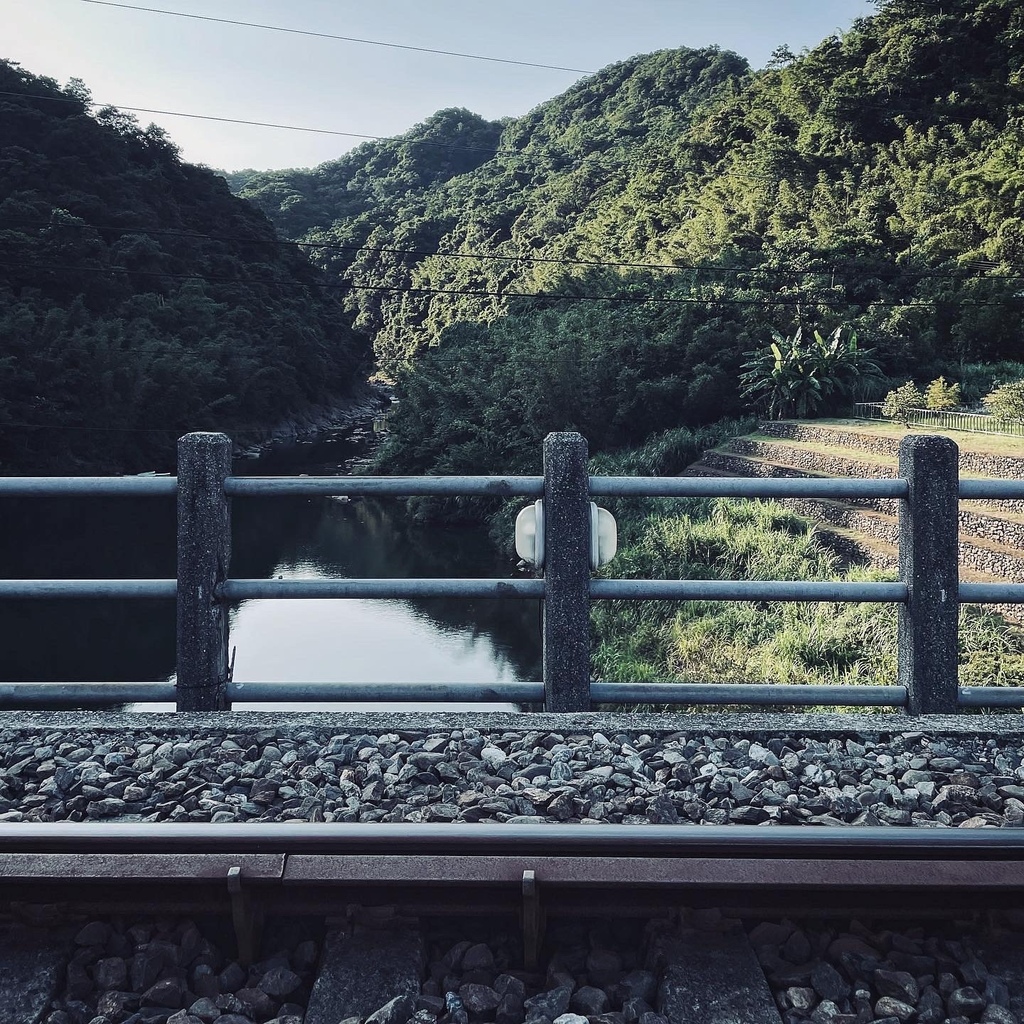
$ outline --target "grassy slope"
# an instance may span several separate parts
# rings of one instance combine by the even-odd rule
[[[597,678],[616,681],[768,682],[794,684],[894,684],[896,680],[896,607],[891,605],[760,602],[609,602],[596,604],[593,615],[595,637],[594,670]],[[773,502],[723,500],[659,502],[655,505],[620,501],[615,509],[620,528],[621,552],[604,574],[617,577],[818,580],[890,579],[884,572],[843,567],[836,555],[818,540],[812,523]],[[964,607],[960,623],[960,677],[963,684],[1024,685],[1024,632],[994,614]],[[630,452],[621,462],[646,465],[640,472],[659,472],[649,459]]]

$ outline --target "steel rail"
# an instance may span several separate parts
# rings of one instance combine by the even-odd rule
[[[544,485],[543,477],[488,476],[387,477],[377,476],[269,477],[228,476],[224,482],[224,493],[230,497],[307,495],[384,497],[438,496],[442,495],[508,497],[539,497],[543,495]]]
[[[269,599],[356,598],[381,598],[406,599],[448,597],[471,598],[540,598],[544,596],[546,581],[539,579],[311,579],[260,580],[254,579],[227,580],[216,588],[216,597],[227,600]]]
[[[67,707],[105,709],[121,703],[148,703],[175,702],[178,696],[174,683],[166,681],[70,682],[12,682],[0,682],[0,708],[24,709],[52,707],[56,705]]]
[[[629,477],[590,476],[589,481],[590,495],[597,497],[705,497],[784,498],[791,497],[822,498],[907,498],[908,482],[901,478],[756,478],[734,477]]]
[[[787,858],[900,860],[963,857],[978,860],[1024,860],[1024,829],[899,828],[863,826],[762,826],[648,825],[511,824],[305,823],[156,823],[60,822],[11,824],[0,829],[0,853],[207,853],[230,852],[343,855],[417,854],[585,856],[616,857],[691,857],[745,859]]]
[[[0,599],[22,598],[37,599],[70,598],[82,599],[103,598],[121,598],[174,599],[177,592],[177,581],[173,579],[86,579],[32,580],[0,580]]]
[[[906,707],[908,689],[904,686],[882,686],[864,685],[842,686],[787,684],[715,684],[656,682],[627,683],[594,681],[590,690],[592,703],[648,703],[678,705],[750,705],[763,706],[782,705],[795,706]]]
[[[512,702],[523,703],[544,702],[544,683],[527,681],[479,683],[436,683],[398,682],[384,683],[320,681],[308,682],[232,681],[227,684],[227,696],[233,702],[279,701],[302,702],[334,701],[339,702],[415,702],[426,703],[445,702],[474,703]]]
[[[908,589],[905,583],[866,582],[862,583],[712,580],[648,580],[600,579],[590,581],[590,595],[591,599],[718,601],[795,601],[904,603],[907,599]]]
[[[972,686],[961,686],[958,693],[958,704],[962,707],[1024,707],[1024,687]]]
[[[963,499],[987,499],[991,500],[1024,498],[1024,481],[1020,480],[988,479],[978,478],[959,478],[959,497]]]
[[[1024,603],[1024,584],[1003,583],[989,584],[961,583],[959,587],[959,603],[976,603],[980,604],[1003,603]]]
[[[172,496],[177,493],[177,479],[173,477],[140,476],[136,477],[18,477],[0,478],[0,497],[72,497],[81,496],[100,497],[151,497]]]

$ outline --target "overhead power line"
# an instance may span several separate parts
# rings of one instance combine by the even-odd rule
[[[81,0],[81,2],[121,9],[172,16],[180,18],[257,29],[366,45],[495,63],[588,75],[597,73],[593,71],[534,62],[416,46],[308,30],[228,19],[169,10],[152,8],[106,0]]]
[[[485,153],[489,155],[519,155],[519,150],[502,150],[480,147],[470,147],[462,145],[392,136],[383,136],[284,124],[142,107],[80,99],[76,97],[49,95],[0,90],[0,96],[8,96],[78,104],[96,108],[112,108],[133,112],[186,118],[217,122],[278,129],[374,141],[392,141],[410,145],[419,145],[455,151]]]
[[[619,269],[662,270],[680,272],[702,272],[733,275],[767,275],[787,277],[829,277],[841,271],[858,272],[863,269],[854,264],[847,263],[813,269],[801,269],[759,266],[745,267],[729,267],[711,264],[651,263],[645,262],[571,258],[454,250],[409,249],[396,247],[359,245],[313,241],[297,241],[276,237],[264,239],[159,228],[124,225],[39,221],[22,221],[18,224],[0,224],[0,229],[26,227],[46,228],[50,227],[150,235],[206,241],[228,242],[244,245],[286,246],[295,248],[433,258],[469,259],[513,263],[527,263]],[[954,270],[916,270],[896,265],[885,266],[865,265],[867,270],[891,272],[905,278],[949,280],[954,282],[1003,280],[1008,281],[1024,281],[1023,275],[986,273],[980,277],[958,276]],[[964,263],[964,269],[983,271],[999,265],[994,261],[971,261]]]
[[[184,274],[134,270],[123,267],[90,267],[0,260],[0,267],[56,271],[67,273],[94,273],[109,276],[120,274],[169,280],[213,282],[247,286],[256,285],[281,288],[320,289],[331,291],[359,291],[426,296],[461,296],[508,299],[532,299],[540,301],[599,301],[621,303],[680,305],[733,305],[854,306],[903,308],[934,308],[939,305],[949,305],[979,307],[992,306],[1005,307],[1006,301],[980,301],[960,299],[955,302],[922,300],[903,302],[888,300],[849,301],[836,296],[804,296],[780,297],[770,292],[759,298],[702,297],[686,296],[659,296],[647,294],[609,295],[507,291],[502,289],[444,289],[427,287],[379,285],[361,282],[301,281],[283,281],[266,278],[233,277],[228,275]]]

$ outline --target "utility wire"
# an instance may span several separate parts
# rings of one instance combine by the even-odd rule
[[[522,155],[519,150],[500,150],[481,147],[470,147],[454,144],[391,136],[382,136],[242,119],[108,103],[71,97],[0,90],[0,96],[10,96],[79,104],[91,107],[110,108],[134,112],[203,120],[208,121],[270,128],[382,142],[392,141],[401,144],[418,145],[463,152],[485,153],[489,155]],[[83,0],[83,2],[98,2],[98,0]]]
[[[409,45],[293,28],[221,18],[115,2],[111,0],[80,0],[86,3],[128,10],[166,15],[186,19],[279,32],[310,37],[329,39],[353,43],[495,63],[590,75],[597,72],[582,69],[557,66],[540,63]]]
[[[20,225],[0,224],[0,229],[21,227],[66,228],[128,234],[141,234],[208,241],[230,242],[245,245],[287,246],[300,248],[358,253],[362,252],[428,258],[436,257],[462,259],[489,260],[513,263],[519,262],[600,268],[618,268],[688,272],[692,271],[725,274],[766,274],[789,277],[829,276],[838,270],[853,271],[857,269],[853,264],[802,270],[777,267],[727,267],[709,264],[648,263],[627,261],[596,260],[473,252],[454,250],[426,250],[308,241],[294,241],[278,237],[261,239],[244,236],[219,235],[170,229],[37,220],[23,221]],[[889,271],[903,277],[941,279],[956,282],[1001,280],[1024,281],[1024,275],[986,274],[981,277],[958,277],[954,271],[915,270],[896,266],[868,265],[868,270]],[[973,270],[985,270],[977,261],[970,261],[966,266]]]
[[[973,306],[1005,306],[1007,302],[961,300],[954,302],[919,300],[900,302],[888,300],[868,300],[861,302],[842,300],[837,296],[825,296],[820,299],[811,296],[747,298],[576,294],[508,291],[499,289],[443,289],[427,287],[378,285],[360,282],[340,282],[318,281],[303,282],[200,274],[182,274],[135,270],[122,267],[89,267],[9,261],[0,261],[2,267],[78,273],[96,273],[111,276],[121,274],[172,280],[215,282],[247,286],[256,285],[277,287],[314,288],[337,291],[360,291],[427,296],[446,295],[509,299],[521,298],[545,301],[599,301],[623,303],[681,305],[805,305],[821,307],[835,305],[904,308],[933,308],[939,305]]]

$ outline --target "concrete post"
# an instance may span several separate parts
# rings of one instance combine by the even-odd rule
[[[224,481],[231,471],[231,440],[219,433],[191,433],[178,440],[177,603],[177,711],[227,710],[227,685],[229,673],[228,646],[228,608],[215,598],[213,589],[227,578],[230,558],[230,504],[224,492]]]
[[[550,712],[590,710],[589,546],[590,534],[588,451],[586,440],[577,432],[548,434],[543,447],[544,473],[544,535],[546,595],[543,604],[543,670],[546,710]]]
[[[898,609],[898,658],[899,682],[908,688],[908,710],[911,714],[956,712],[958,699],[958,481],[958,448],[952,440],[938,435],[906,435],[899,444],[899,474],[909,482],[909,497],[900,504],[899,529],[899,578],[908,585],[908,601]]]

